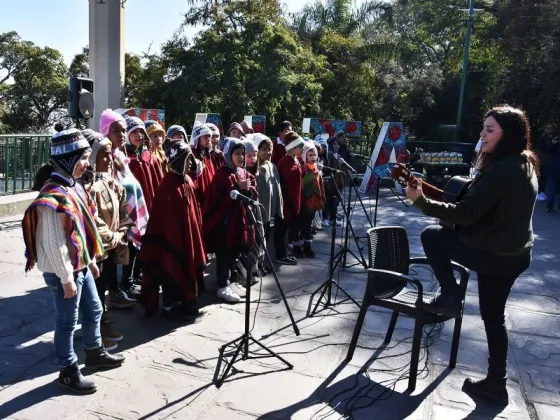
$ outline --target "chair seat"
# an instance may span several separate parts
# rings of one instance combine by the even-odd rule
[[[377,300],[379,302],[381,301],[387,303],[387,305],[381,305],[403,313],[404,314],[412,315],[416,310],[416,302],[418,295],[417,290],[411,289],[403,289],[400,293],[389,299]],[[424,312],[424,325],[444,322],[454,317],[445,315],[428,313]],[[423,304],[430,304],[436,297],[437,293],[423,292]]]
[[[392,298],[386,300],[397,302],[408,306],[412,308],[415,307],[418,296],[417,290],[408,289],[404,289],[401,292]],[[424,304],[430,303],[436,298],[436,293],[423,293],[423,300]]]

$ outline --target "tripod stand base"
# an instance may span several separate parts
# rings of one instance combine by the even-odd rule
[[[219,348],[219,357],[213,381],[215,386],[219,389],[227,378],[228,374],[232,369],[234,364],[239,361],[248,359],[263,358],[263,356],[251,356],[248,349],[250,342],[255,343],[271,355],[267,357],[274,357],[284,363],[288,367],[282,370],[289,370],[293,368],[293,365],[288,362],[276,353],[254,338],[249,334],[243,334],[243,335]],[[236,346],[232,359],[228,361],[224,356],[225,350],[231,346]],[[226,368],[221,377],[219,374],[222,362],[222,360],[225,360]]]
[[[337,281],[330,279],[325,282],[316,290],[311,294],[308,308],[307,312],[307,316],[310,317],[314,316],[318,311],[319,305],[323,304],[322,310],[344,303],[348,301],[352,301],[359,309],[362,306],[353,298],[339,285]],[[335,287],[347,297],[347,298],[337,302],[332,297],[332,289],[333,285]],[[321,294],[314,307],[312,311],[311,309],[313,303],[314,296],[321,291]]]

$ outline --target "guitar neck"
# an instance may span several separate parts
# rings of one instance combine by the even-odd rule
[[[437,201],[442,201],[443,199],[443,190],[440,189],[430,184],[423,181],[422,182],[422,190],[425,195],[429,198],[433,199]]]

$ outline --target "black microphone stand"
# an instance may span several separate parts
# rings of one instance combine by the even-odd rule
[[[250,357],[249,353],[249,348],[250,342],[255,343],[271,355],[267,357],[274,357],[280,360],[288,367],[285,370],[293,369],[293,365],[254,338],[251,334],[250,327],[250,306],[251,302],[252,264],[251,252],[253,245],[254,232],[257,231],[261,235],[260,229],[254,229],[257,222],[251,208],[251,204],[242,200],[246,210],[248,224],[248,242],[247,246],[249,257],[249,266],[247,270],[245,306],[244,334],[230,342],[223,345],[219,348],[219,357],[215,372],[213,381],[216,387],[220,388],[234,364],[240,360],[240,354],[242,350],[241,360],[246,360],[252,358],[256,358],[263,359],[262,355]],[[275,271],[272,271],[293,326],[295,334],[299,337],[300,333],[289,307]],[[232,345],[234,348],[231,360],[227,360],[224,356],[225,350]],[[220,377],[220,370],[223,359],[227,367]],[[273,265],[265,246],[266,257],[273,268]],[[260,236],[259,240],[265,240]]]
[[[360,308],[360,304],[347,293],[333,277],[336,267],[341,265],[342,258],[344,258],[347,252],[353,253],[347,248],[347,244],[343,247],[335,254],[336,235],[336,227],[334,223],[331,226],[331,243],[328,274],[328,279],[316,290],[311,294],[307,312],[307,317],[312,317],[316,312],[321,302],[325,299],[323,303],[324,309],[341,304],[350,300]],[[361,252],[353,227],[352,228],[348,209],[344,205],[344,201],[334,179],[333,182],[338,200],[342,203],[342,207],[346,217],[347,225],[350,228],[356,244]],[[348,298],[337,302],[332,299],[332,287],[334,286]],[[314,297],[318,292],[322,292],[313,310],[310,309],[313,303]]]
[[[365,268],[367,268],[367,264],[363,254],[362,249],[359,244],[358,239],[368,238],[366,237],[358,237],[355,233],[351,226],[350,221],[352,197],[352,189],[354,189],[370,227],[374,227],[363,202],[360,196],[359,192],[354,184],[353,179],[349,171],[347,163],[345,166],[346,171],[345,172],[349,180],[348,196],[346,204],[346,211],[345,211],[347,222],[345,229],[344,249],[345,249],[342,262],[342,268],[349,268],[360,264]],[[361,257],[360,259],[354,252],[350,250],[348,245],[350,232],[352,228],[352,234],[356,242],[357,247]],[[347,266],[347,253],[350,253],[358,262]]]

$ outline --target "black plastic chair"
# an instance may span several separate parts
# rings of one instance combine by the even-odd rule
[[[435,298],[436,293],[425,293],[422,284],[419,280],[409,277],[409,268],[410,264],[421,265],[428,265],[427,258],[410,258],[408,241],[406,230],[402,227],[375,227],[367,231],[369,242],[369,262],[367,286],[347,356],[348,362],[352,359],[365,318],[369,306],[377,306],[387,308],[393,311],[391,319],[385,339],[385,344],[389,343],[396,325],[399,313],[404,313],[415,319],[408,388],[410,392],[415,391],[423,326],[451,319],[448,317],[427,313],[424,306]],[[455,321],[449,367],[454,368],[456,364],[464,306],[464,299],[461,310]],[[464,297],[469,277],[469,271],[459,264],[453,263],[453,270],[459,273],[461,293]],[[414,289],[409,289],[406,285],[411,285]]]

